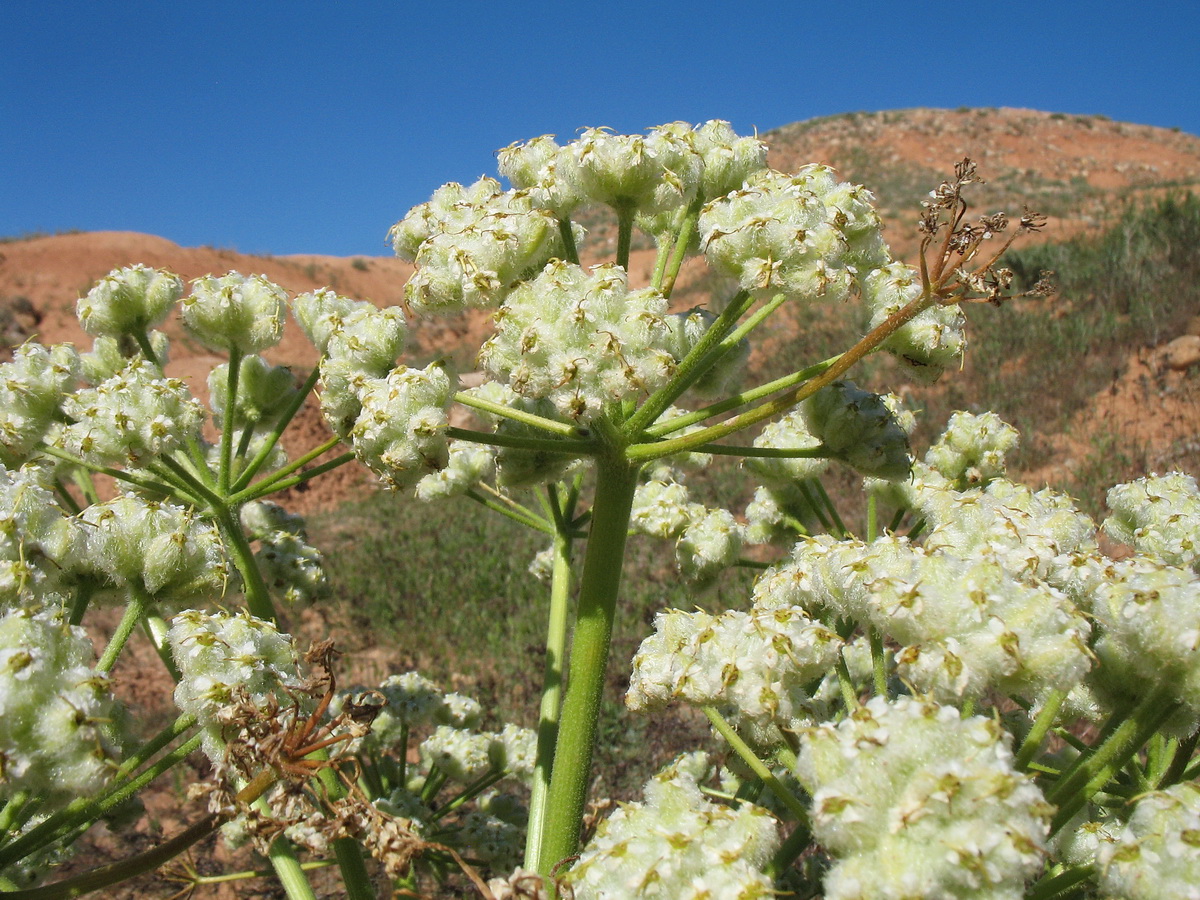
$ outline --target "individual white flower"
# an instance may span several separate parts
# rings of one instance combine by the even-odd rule
[[[120,464],[140,467],[182,446],[189,437],[197,438],[204,415],[203,407],[191,396],[182,380],[163,377],[158,367],[137,356],[123,370],[94,388],[80,390],[63,401],[63,411],[74,421],[58,432],[55,441],[58,445],[92,463],[100,465]]]
[[[881,347],[895,356],[912,376],[924,382],[934,382],[945,369],[960,360],[966,348],[965,317],[958,305],[942,305],[935,303],[904,324],[885,340]],[[875,328],[896,312],[921,295],[922,289],[919,273],[911,267],[900,263],[891,263],[868,273],[861,283],[864,301],[871,314],[869,328]]]
[[[97,283],[77,304],[77,315],[84,330],[93,335],[114,337],[139,334],[149,330],[164,320],[174,304],[183,294],[183,283],[177,275],[138,264],[128,267],[115,269]]]
[[[1128,823],[1115,842],[1102,844],[1099,851],[1100,886],[1106,895],[1131,900],[1200,900],[1200,783],[1184,782],[1162,791],[1147,794],[1138,799]]]
[[[667,299],[652,289],[629,292],[625,270],[615,265],[596,266],[590,274],[575,264],[553,261],[533,280],[514,290],[497,316],[497,332],[483,344],[479,356],[482,367],[495,378],[504,380],[522,397],[551,400],[560,418],[587,423],[601,417],[622,401],[641,398],[665,384],[675,370],[675,358],[661,346],[670,333],[665,321]]]
[[[237,690],[244,690],[250,701],[264,707],[272,697],[285,705],[292,702],[285,691],[299,684],[298,659],[290,636],[279,632],[273,624],[246,614],[210,613],[188,610],[173,617],[167,638],[181,677],[173,695],[180,710],[195,715],[204,729],[203,748],[212,760],[221,762],[225,755],[220,716]]]
[[[765,809],[743,802],[736,810],[707,801],[699,787],[697,769],[704,769],[703,754],[678,759],[646,784],[644,801],[624,804],[600,824],[595,834],[567,875],[578,900],[654,897],[699,900],[718,897],[733,900],[753,900],[775,896],[773,881],[763,871],[779,844],[774,821]]]
[[[260,275],[244,276],[235,271],[222,276],[205,276],[192,281],[192,293],[182,301],[181,315],[187,330],[209,349],[247,353],[258,353],[278,343],[282,339],[287,295],[284,289]]]
[[[1162,476],[1148,476],[1129,483],[1115,486],[1108,492],[1107,503],[1113,514],[1104,522],[1103,529],[1113,538],[1129,545],[1139,552],[1156,557],[1167,565],[1190,567],[1200,573],[1200,490],[1193,476],[1177,472]]]
[[[78,354],[70,344],[60,344],[49,347],[30,342],[15,348],[11,362],[0,364],[0,463],[13,469],[28,460],[38,444],[46,435],[68,393],[73,390],[80,376],[81,366]]]
[[[660,709],[676,699],[696,706],[719,706],[747,739],[762,747],[778,743],[778,729],[793,731],[813,721],[807,688],[833,667],[842,643],[838,636],[794,606],[768,610],[728,611],[718,616],[670,610],[656,615],[654,634],[644,641],[635,655],[626,705],[635,712]]]
[[[0,616],[0,800],[25,791],[44,804],[43,811],[98,793],[107,783],[115,767],[121,737],[120,712],[106,677],[94,670],[94,649],[83,628],[66,623],[63,601],[56,610],[13,609]]]
[[[1007,736],[995,722],[983,717],[961,718],[957,709],[903,696],[893,701],[878,696],[840,723],[823,725],[804,733],[796,775],[812,796],[812,834],[838,860],[824,878],[824,896],[830,900],[906,900],[913,897],[1014,898],[1022,896],[1025,883],[1042,869],[1050,808],[1032,780],[1014,770]]]

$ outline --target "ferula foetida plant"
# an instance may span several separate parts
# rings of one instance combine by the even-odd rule
[[[969,160],[929,196],[920,215],[921,255],[915,267],[892,258],[869,192],[817,164],[787,174],[767,168],[765,145],[717,121],[654,127],[644,137],[591,128],[564,146],[545,136],[499,151],[500,180],[445,185],[390,230],[395,253],[414,263],[404,314],[322,290],[293,297],[261,276],[209,275],[192,283],[140,265],[112,272],[78,302],[93,347],[22,345],[0,372],[0,895],[16,898],[77,897],[170,862],[212,832],[262,852],[291,900],[315,897],[307,862],[337,866],[345,897],[470,895],[492,898],[756,898],[782,895],[848,900],[1200,897],[1200,489],[1180,473],[1113,487],[1104,532],[1130,549],[1119,561],[1101,553],[1097,526],[1065,495],[1012,482],[1005,470],[1019,435],[993,413],[956,413],[922,455],[910,446],[915,415],[897,398],[850,382],[855,365],[878,350],[893,354],[900,374],[929,382],[956,368],[966,347],[964,302],[1010,300],[1012,276],[999,262],[1014,237],[1040,227],[1039,216],[968,218],[964,192],[977,177]],[[407,503],[474,502],[542,534],[548,547],[532,564],[547,595],[543,687],[535,728],[489,724],[479,703],[406,671],[368,688],[338,686],[336,653],[326,642],[306,651],[278,628],[277,605],[337,596],[301,520],[268,498],[356,458]],[[643,797],[590,820],[593,751],[628,538],[670,541],[680,578],[699,594],[733,566],[760,569],[753,589],[734,610],[662,609],[629,667],[629,716],[690,704],[706,715],[725,752],[682,754],[646,783]],[[212,777],[193,788],[193,824],[143,853],[64,878],[54,870],[90,826],[135,821],[139,792],[197,750],[210,758]],[[789,372],[762,384],[745,381],[751,345],[792,308],[817,304],[860,325],[862,337],[830,358],[788,360]],[[108,673],[130,641],[148,641],[174,682],[178,718],[158,734],[142,734],[113,693]],[[417,369],[400,362],[410,321],[474,310],[492,314],[471,388],[442,361]],[[174,311],[195,341],[226,358],[208,377],[207,405],[165,372],[170,342],[157,328]],[[732,457],[754,484],[743,507],[706,506],[691,489],[689,472]],[[300,374],[265,361],[290,311],[320,354],[319,366]],[[313,390],[333,436],[294,460],[279,439]],[[687,259],[701,257],[721,285],[703,307],[685,308],[672,295]],[[606,206],[617,221],[614,257],[599,259],[574,215]],[[860,474],[866,509],[840,510],[823,483],[832,466]],[[96,609],[121,610],[111,641],[95,649],[82,626]],[[648,279],[630,274],[635,232],[658,248]],[[174,867],[185,891],[204,881],[190,866]]]

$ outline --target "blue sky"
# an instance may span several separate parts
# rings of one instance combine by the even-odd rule
[[[671,120],[729,119],[743,134],[837,112],[913,107],[1014,106],[1108,117],[1200,134],[1200,4],[1189,2],[913,2],[623,2],[588,4],[520,2],[174,2],[4,0],[0,13],[0,235],[71,229],[135,230],[158,234],[187,246],[210,244],[248,252],[386,255],[386,229],[443,182],[493,174],[496,148],[547,132],[567,141],[581,126],[604,125],[628,132]]]

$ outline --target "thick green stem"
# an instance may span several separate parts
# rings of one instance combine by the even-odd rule
[[[129,583],[129,599],[117,628],[95,668],[101,675],[110,672],[126,642],[147,611],[153,604],[153,600],[141,584]]]
[[[635,209],[632,205],[616,207],[618,223],[618,232],[615,263],[628,272],[629,259],[631,247],[631,239]]]
[[[236,514],[226,505],[214,511],[214,518],[229,549],[234,563],[242,577],[247,606],[252,615],[262,620],[274,623],[276,619],[276,613],[266,584],[260,572],[252,550]]]
[[[542,694],[539,715],[537,750],[532,784],[524,864],[527,869],[535,869],[541,853],[556,741],[558,737],[568,622],[572,540],[568,532],[573,509],[559,509],[555,498],[551,498],[556,512],[556,531],[553,547],[553,562],[549,617],[548,618]]]
[[[776,796],[802,824],[807,824],[808,814],[802,802],[789,790],[783,784],[771,770],[753,751],[720,714],[715,707],[704,707],[704,711],[710,722],[718,732],[751,770]]]
[[[230,349],[227,373],[227,388],[220,443],[220,454],[218,476],[218,485],[222,494],[226,495],[230,494],[232,463],[234,421],[236,414],[240,373],[240,365],[243,355],[236,347]]]
[[[1014,760],[1014,766],[1019,770],[1024,770],[1033,759],[1053,725],[1059,710],[1066,699],[1068,692],[1061,690],[1056,690],[1049,695],[1024,740]]]
[[[555,753],[544,832],[537,870],[548,877],[556,865],[577,852],[591,769],[591,764],[613,624],[621,578],[628,527],[639,467],[626,461],[616,447],[598,461],[596,494],[584,565],[567,683]]]

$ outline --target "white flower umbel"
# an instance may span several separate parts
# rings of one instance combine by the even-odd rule
[[[371,736],[385,747],[398,746],[411,730],[430,725],[445,725],[457,729],[473,728],[482,716],[482,707],[471,698],[455,693],[444,694],[433,682],[416,672],[409,672],[388,677],[377,689],[386,703],[372,723]]]
[[[23,790],[47,804],[43,811],[98,792],[106,783],[115,766],[118,747],[120,715],[107,678],[95,671],[95,651],[83,628],[67,624],[60,602],[59,610],[10,610],[0,618],[0,798],[6,799]]]
[[[650,130],[647,136],[614,134],[603,128],[586,129],[578,139],[567,145],[559,163],[559,175],[564,178],[579,197],[611,206],[615,209],[653,214],[685,206],[695,194],[702,160],[690,142],[670,126]]]
[[[158,367],[137,356],[122,370],[94,388],[86,388],[64,399],[63,410],[73,421],[58,432],[54,441],[62,448],[95,465],[145,466],[157,457],[181,447],[189,437],[198,439],[204,411],[200,403],[193,398],[182,380],[163,377]]]
[[[279,633],[274,624],[254,618],[248,614],[210,613],[188,610],[173,617],[167,638],[181,676],[174,695],[176,704],[182,711],[194,714],[205,729],[203,746],[210,759],[220,763],[225,754],[221,733],[220,716],[233,697],[235,689],[244,689],[252,703],[264,707],[273,696],[284,707],[292,702],[285,692],[288,687],[299,685],[298,662],[291,636]]]
[[[554,260],[534,279],[515,290],[497,315],[497,331],[480,349],[480,363],[491,376],[506,381],[516,393],[530,399],[549,399],[562,418],[589,423],[623,401],[645,396],[665,384],[675,370],[676,359],[662,346],[671,334],[665,320],[667,299],[652,289],[629,292],[625,270],[613,265],[598,266],[589,273],[577,265]]]
[[[49,347],[27,342],[14,350],[12,361],[0,365],[0,464],[14,468],[26,461],[46,434],[67,394],[74,389],[81,373],[79,356],[70,344],[60,344]]]
[[[808,450],[821,447],[824,442],[810,431],[806,414],[803,407],[791,411],[780,418],[767,424],[753,442],[753,447],[760,448]],[[790,458],[745,457],[741,464],[774,486],[789,486],[803,479],[819,476],[829,465],[829,459],[800,457]]]
[[[644,801],[624,804],[601,824],[566,877],[574,887],[576,900],[615,900],[619,898],[659,898],[675,900],[754,900],[776,896],[772,880],[762,871],[779,845],[774,819],[763,808],[745,802],[736,810],[707,801],[697,783],[705,764],[702,754],[680,757],[646,784]]]
[[[176,274],[139,265],[115,269],[97,283],[77,304],[77,315],[84,330],[93,335],[115,337],[141,334],[162,322],[183,293],[183,282]]]
[[[1131,546],[1139,552],[1157,558],[1167,565],[1190,567],[1200,573],[1200,490],[1193,476],[1177,472],[1162,476],[1147,476],[1132,482],[1115,486],[1108,492],[1107,502],[1112,514],[1104,523],[1104,530],[1115,539]]]
[[[927,382],[935,381],[945,369],[959,361],[966,347],[965,329],[967,319],[958,305],[942,305],[935,303],[904,324],[885,340],[881,347],[894,355],[914,378]],[[873,329],[902,308],[921,296],[922,287],[919,273],[912,267],[899,263],[891,263],[872,271],[863,278],[862,288],[865,304],[871,312],[869,328]]]
[[[796,774],[812,796],[812,834],[838,860],[823,880],[827,900],[907,900],[927,897],[1020,900],[1025,885],[1042,868],[1050,807],[1032,780],[1014,770],[1007,736],[994,721],[981,717],[962,719],[957,709],[903,696],[891,702],[878,696],[840,723],[817,727],[804,734]]]
[[[194,281],[191,294],[183,300],[181,309],[183,321],[189,332],[209,349],[247,353],[258,353],[278,343],[282,339],[287,295],[284,289],[260,275],[244,276],[234,271],[222,276],[205,276]]]
[[[83,379],[88,385],[95,386],[116,375],[126,367],[131,359],[145,355],[141,346],[130,336],[97,336],[93,342],[92,351],[80,355],[80,369]],[[157,330],[149,333],[148,342],[154,361],[160,368],[166,366],[169,360],[170,340],[166,334]]]
[[[638,485],[634,497],[629,524],[633,531],[660,538],[677,538],[694,519],[704,513],[704,506],[691,501],[689,489],[676,477],[676,473],[668,467],[661,467],[651,479]]]
[[[781,293],[801,300],[844,300],[854,287],[857,273],[885,263],[888,254],[880,239],[880,223],[869,203],[869,193],[855,187],[839,185],[826,167],[807,167],[794,176],[768,170],[753,175],[745,186],[707,204],[700,218],[701,244],[710,265],[719,272],[737,279],[741,288],[765,300]]]
[[[23,591],[39,593],[58,584],[63,574],[72,571],[78,563],[83,545],[83,535],[75,521],[64,516],[52,493],[43,483],[40,471],[29,467],[11,472],[0,465],[0,609],[19,603],[18,598]]]
[[[283,531],[275,531],[259,538],[261,545],[254,558],[269,589],[289,603],[322,599],[330,596],[331,588],[324,566],[324,557],[317,548],[309,544],[299,535]]]
[[[1175,785],[1164,791],[1147,794],[1138,799],[1128,824],[1115,843],[1102,844],[1099,852],[1100,886],[1106,896],[1119,897],[1123,900],[1200,900],[1200,783],[1186,782]]]
[[[551,211],[560,219],[568,216],[580,202],[580,198],[571,184],[560,175],[560,159],[564,150],[554,140],[552,135],[543,135],[522,143],[515,143],[497,152],[499,174],[507,177],[514,188],[527,192],[537,207]]]
[[[496,454],[493,448],[465,442],[451,441],[449,445],[449,458],[445,468],[425,476],[416,484],[416,498],[426,502],[462,495],[493,475],[495,471]]]
[[[702,589],[712,584],[719,573],[737,563],[744,541],[744,528],[725,508],[706,509],[698,503],[699,508],[692,516],[676,543],[676,560],[681,574],[693,589]]]
[[[494,735],[457,728],[440,724],[420,746],[421,760],[426,767],[435,766],[451,780],[464,784],[468,784],[496,769],[494,757]]]
[[[834,666],[842,643],[838,636],[794,606],[767,610],[729,611],[717,616],[702,612],[667,611],[656,615],[654,634],[644,640],[635,656],[626,705],[634,711],[658,710],[677,700],[697,706],[716,706],[757,746],[771,746],[779,740],[775,727],[793,731],[813,721],[805,689]]]
[[[1016,449],[1019,441],[1018,431],[992,411],[978,415],[958,410],[952,414],[943,433],[926,453],[925,462],[951,482],[957,490],[986,485],[991,481],[1004,475],[1006,470],[1005,457]]]
[[[408,329],[402,310],[398,307],[378,308],[369,303],[344,298],[328,288],[299,295],[292,302],[293,311],[303,331],[319,352],[337,360],[348,369],[375,377],[382,377],[392,369],[403,348]]]
[[[192,511],[164,501],[148,501],[134,495],[120,495],[112,500],[90,506],[80,515],[87,552],[81,559],[80,567],[103,578],[112,588],[146,590],[154,600],[178,604],[209,602],[224,592],[232,572],[219,532],[213,524]]]
[[[430,313],[457,313],[469,308],[489,308],[499,305],[517,282],[543,267],[552,258],[563,253],[557,217],[550,210],[539,208],[531,195],[524,191],[504,191],[496,180],[486,177],[468,187],[452,183],[437,189],[431,200],[412,209],[404,219],[393,227],[389,235],[398,256],[416,263],[417,271],[406,285],[405,298],[415,311]]]
[[[417,483],[424,476],[445,466],[448,461],[448,449],[445,431],[448,426],[447,410],[451,392],[450,380],[443,367],[435,363],[422,370],[398,366],[385,378],[363,380],[358,396],[361,410],[349,434],[351,446],[358,459],[370,468],[392,489],[401,489]]]
[[[912,464],[907,433],[899,417],[883,396],[866,391],[847,381],[835,381],[820,390],[803,403],[802,413],[809,432],[823,444],[830,454],[864,474],[889,480],[903,480],[908,478]]]

